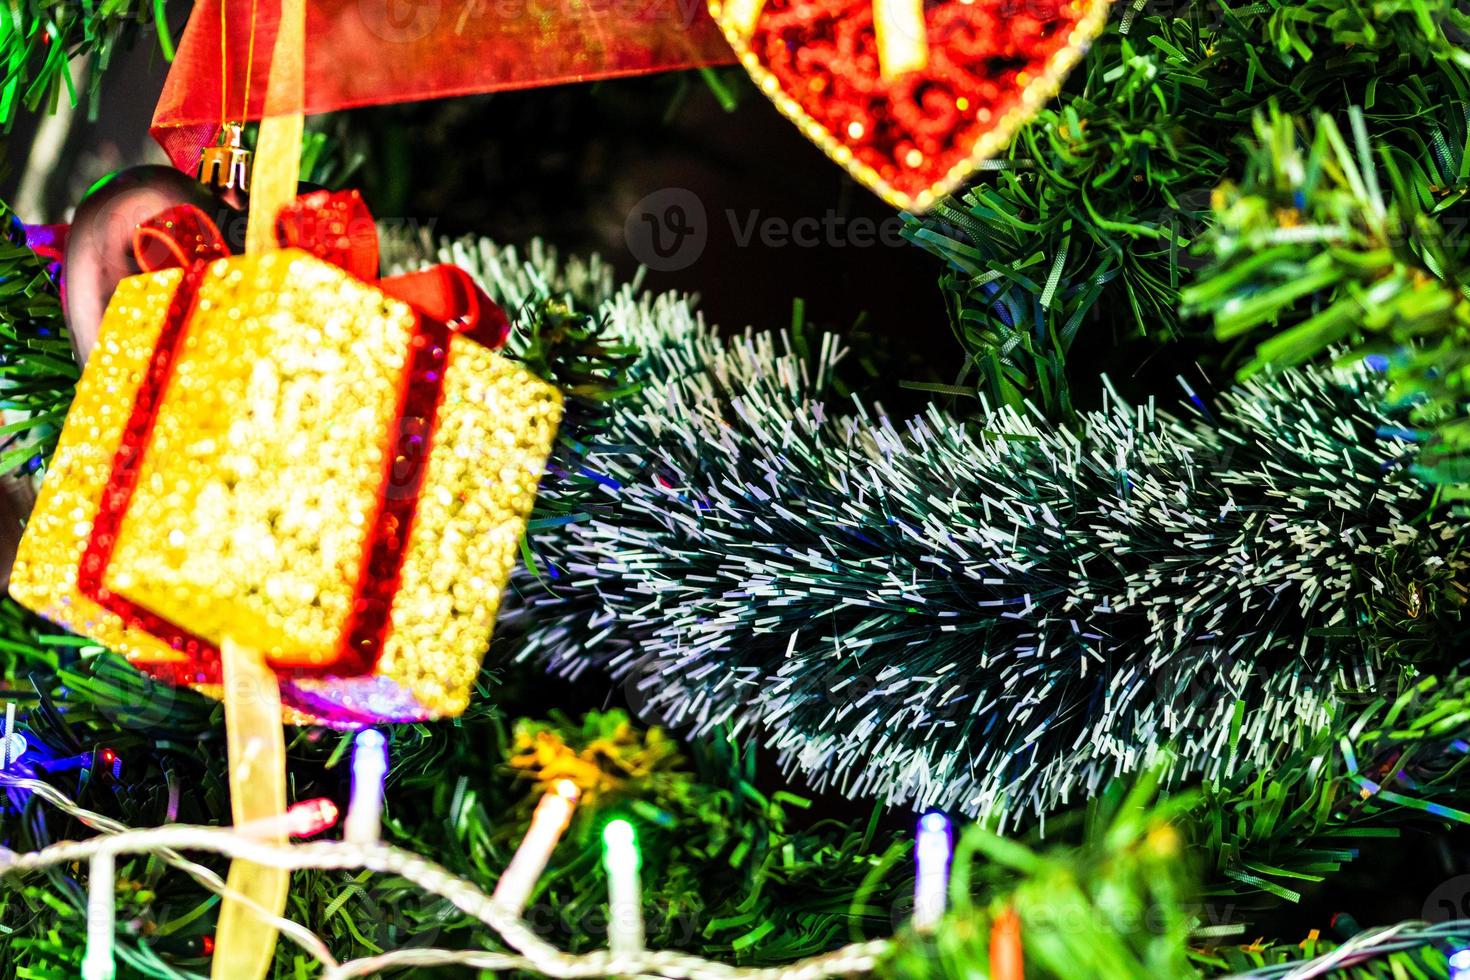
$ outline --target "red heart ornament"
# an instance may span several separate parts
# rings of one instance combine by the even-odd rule
[[[892,205],[920,212],[964,182],[984,160],[1002,150],[1012,136],[1051,97],[1104,24],[1110,0],[709,0],[710,10],[749,73],[767,96],[837,163]]]

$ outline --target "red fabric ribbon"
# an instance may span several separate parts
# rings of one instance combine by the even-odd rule
[[[230,254],[222,234],[212,220],[194,205],[185,204],[170,208],[138,224],[133,230],[133,250],[139,268],[145,273],[172,268],[186,268],[196,263],[226,257]]]
[[[359,107],[620,77],[733,62],[736,58],[706,10],[706,0],[311,0],[306,9],[303,105],[267,105],[267,83],[280,14],[278,0],[197,0],[153,117],[152,132],[179,170],[195,172],[203,148],[212,143],[222,120],[242,121],[297,112],[312,114]]]
[[[276,221],[276,241],[284,248],[300,248],[405,302],[429,320],[442,323],[490,348],[500,348],[509,335],[510,324],[505,312],[486,295],[464,269],[446,263],[403,275],[379,279],[379,254],[376,227],[360,192],[352,191],[317,191],[302,196],[282,211]],[[185,267],[229,256],[230,252],[221,232],[210,218],[195,205],[175,206],[139,224],[134,230],[133,247],[140,268],[146,272]]]

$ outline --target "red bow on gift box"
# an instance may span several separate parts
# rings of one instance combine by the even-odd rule
[[[320,191],[302,195],[280,212],[275,225],[276,239],[281,247],[301,249],[344,270],[404,302],[429,319],[446,323],[490,349],[499,349],[509,335],[509,319],[462,268],[445,263],[412,273],[379,279],[378,233],[370,212],[358,191]],[[187,204],[175,206],[138,225],[133,236],[135,257],[143,271],[150,272],[224,258],[231,254],[220,230],[200,208]]]

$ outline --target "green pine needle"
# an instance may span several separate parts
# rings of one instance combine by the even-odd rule
[[[1242,135],[1251,131],[1253,113],[1270,101],[1290,112],[1342,112],[1359,105],[1385,150],[1411,162],[1434,195],[1422,203],[1426,212],[1459,193],[1466,180],[1464,103],[1470,98],[1470,15],[1454,0],[1386,0],[1365,4],[1326,0],[1277,0],[1245,5],[1196,1],[1157,9],[1121,0],[1109,24],[1060,94],[1023,128],[993,174],[906,229],[911,240],[944,260],[953,329],[978,369],[980,390],[999,405],[1034,404],[1051,418],[1067,421],[1075,411],[1068,382],[1091,374],[1067,369],[1073,350],[1095,351],[1136,335],[1175,340],[1193,329],[1180,315],[1180,291],[1198,280],[1201,261],[1191,251],[1214,222],[1210,198],[1216,187],[1239,172]]]
[[[163,57],[172,61],[174,46],[167,22],[165,0],[8,0],[0,5],[0,127],[8,130],[21,106],[32,112],[51,111],[63,97],[74,106],[79,99],[72,78],[72,61],[83,56],[92,57],[98,70],[108,65],[117,44],[131,44],[143,30],[154,30]],[[88,72],[89,108],[95,108],[95,94],[102,72],[94,69]],[[172,10],[183,8],[174,0]]]

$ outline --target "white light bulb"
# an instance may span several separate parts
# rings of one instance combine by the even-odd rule
[[[609,822],[604,829],[604,865],[608,879],[609,901],[609,948],[614,954],[635,953],[644,948],[644,927],[641,908],[641,884],[639,876],[640,858],[635,830],[631,822],[624,819],[616,819]]]
[[[351,794],[344,826],[344,840],[354,843],[375,843],[380,837],[385,781],[389,766],[387,740],[380,731],[370,728],[357,733],[353,743]]]
[[[538,804],[527,833],[498,882],[492,897],[494,901],[514,915],[521,915],[556,846],[569,823],[580,794],[576,785],[569,780],[560,780],[552,790],[544,794]]]
[[[912,920],[916,930],[923,932],[931,931],[937,927],[946,909],[952,842],[950,822],[942,813],[930,812],[920,818],[915,849],[917,870],[914,908]]]
[[[101,851],[93,856],[89,863],[89,873],[86,924],[86,945],[81,970],[82,980],[112,980],[115,976],[114,946],[115,938],[115,858],[110,851]]]

